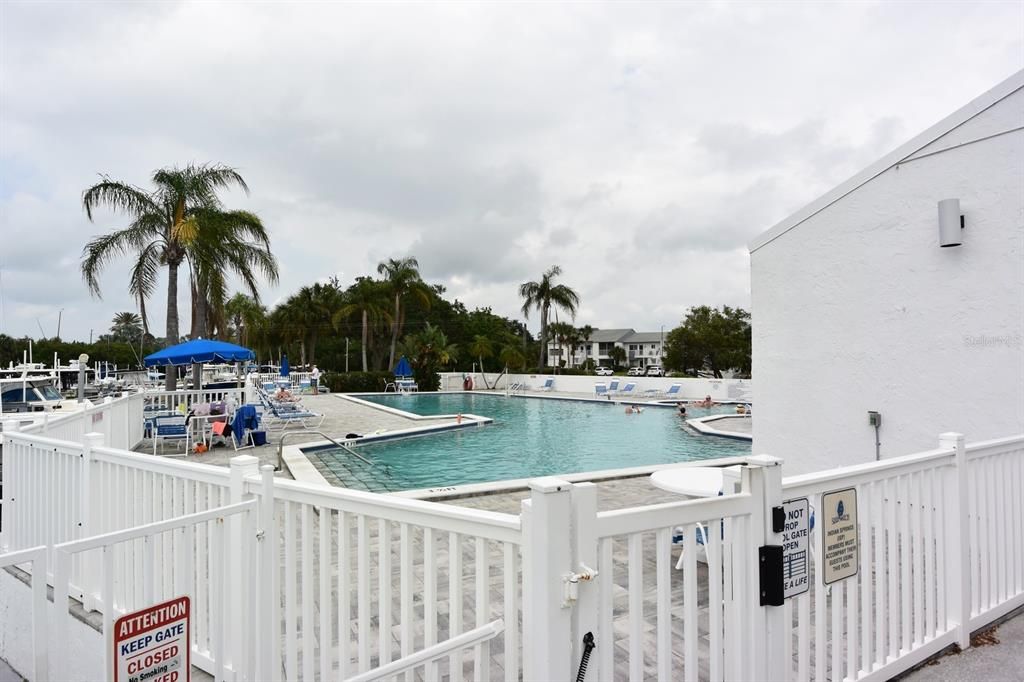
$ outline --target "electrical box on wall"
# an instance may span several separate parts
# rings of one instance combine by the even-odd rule
[[[878,427],[881,425],[881,414],[876,411],[868,411],[869,423],[871,426]]]

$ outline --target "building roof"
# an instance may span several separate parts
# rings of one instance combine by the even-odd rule
[[[633,329],[630,328],[626,329],[594,329],[587,342],[616,342],[620,341],[627,336],[635,333]]]
[[[784,234],[917,152],[1015,92],[1024,86],[1024,70],[1021,70],[967,104],[856,175],[769,229],[748,243],[748,249],[752,253]]]
[[[654,332],[635,332],[626,337],[621,339],[620,342],[627,343],[656,343],[662,341],[663,335],[659,330]]]

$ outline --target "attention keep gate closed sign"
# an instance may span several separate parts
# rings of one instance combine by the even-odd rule
[[[190,678],[190,599],[185,595],[124,616],[118,619],[114,626],[114,682],[187,682]]]

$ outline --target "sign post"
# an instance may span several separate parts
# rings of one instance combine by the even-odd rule
[[[189,682],[190,676],[190,597],[182,596],[126,615],[118,619],[113,628],[114,682]]]
[[[855,487],[827,493],[822,496],[822,548],[823,582],[826,585],[857,575],[859,563],[859,539],[857,521],[857,500]]]
[[[808,565],[810,525],[809,503],[806,497],[784,502],[785,520],[783,532],[783,564],[784,598],[788,599],[809,591],[809,563]]]

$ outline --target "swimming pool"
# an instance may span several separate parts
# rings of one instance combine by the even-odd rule
[[[324,475],[347,487],[377,491],[430,488],[725,457],[750,455],[750,441],[701,436],[688,427],[674,409],[647,407],[642,414],[625,414],[623,405],[599,402],[517,397],[471,393],[427,393],[359,396],[368,401],[420,415],[471,414],[493,418],[493,423],[420,436],[359,445],[353,449],[375,464],[371,468],[337,447],[303,451]],[[688,408],[690,418],[735,411],[731,405],[706,409]]]

